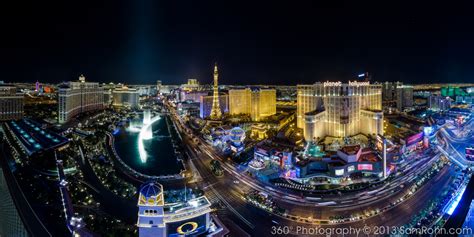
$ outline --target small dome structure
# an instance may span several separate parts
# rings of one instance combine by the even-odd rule
[[[140,190],[139,196],[139,200],[138,205],[153,206],[163,206],[164,204],[163,192],[163,188],[161,184],[154,182],[149,182],[144,184],[143,184]]]

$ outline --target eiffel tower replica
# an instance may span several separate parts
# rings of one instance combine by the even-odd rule
[[[214,67],[214,76],[213,95],[213,100],[212,109],[210,115],[211,120],[218,120],[221,118],[222,114],[219,103],[218,86],[218,75],[217,62]]]

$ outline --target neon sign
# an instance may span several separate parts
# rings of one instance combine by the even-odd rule
[[[370,85],[370,82],[366,81],[365,82],[353,81],[349,81],[349,85],[351,86],[355,86],[357,87],[362,86],[366,86]]]
[[[358,170],[371,170],[369,171],[373,170],[372,164],[358,164]]]
[[[198,223],[194,222],[186,222],[177,228],[177,232],[182,235],[188,234],[191,233],[197,229],[198,225]]]
[[[323,86],[326,87],[338,87],[342,86],[342,82],[338,81],[339,82],[331,82],[327,81],[323,83]]]

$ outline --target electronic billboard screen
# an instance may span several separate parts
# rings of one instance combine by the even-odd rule
[[[359,171],[363,171],[365,170],[372,171],[373,169],[373,168],[372,164],[358,164],[358,167],[357,167]]]
[[[344,175],[344,169],[337,169],[336,168],[335,173],[336,176],[340,176]]]
[[[166,224],[166,228],[167,230],[168,236],[172,237],[185,236],[197,236],[206,232],[206,226],[207,218],[205,213],[204,215],[200,216],[190,219],[182,221],[169,223]]]

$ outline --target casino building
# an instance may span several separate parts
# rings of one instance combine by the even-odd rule
[[[88,111],[99,110],[104,108],[104,89],[96,82],[86,82],[85,78],[82,74],[79,78],[79,81],[73,82],[69,82],[60,86],[59,85],[58,98],[58,123],[65,123],[77,115]]]
[[[123,107],[135,109],[139,107],[139,94],[137,89],[123,86],[124,87],[119,88],[115,88],[112,93],[113,99],[113,106],[116,107]]]
[[[163,237],[168,236],[172,237],[183,236],[198,236],[208,232],[210,225],[210,203],[207,198],[203,196],[182,202],[174,203],[165,203],[163,189],[162,185],[154,182],[144,183],[140,190],[138,202],[138,218],[137,225],[139,229],[139,237]]]
[[[352,136],[360,133],[365,134],[376,134],[383,135],[382,90],[382,84],[372,84],[368,81],[349,81],[348,83],[332,82],[316,83],[312,85],[297,85],[297,127],[304,129],[304,136],[306,141],[312,141],[326,136],[339,137],[343,137]]]
[[[18,92],[16,86],[4,84],[0,82],[0,121],[3,121],[15,119],[20,119],[23,117],[24,105],[24,95]]]
[[[245,88],[243,89],[233,89],[229,90],[229,113],[232,115],[246,114],[251,117],[252,121],[259,121],[269,116],[276,114],[276,89],[252,88]]]

